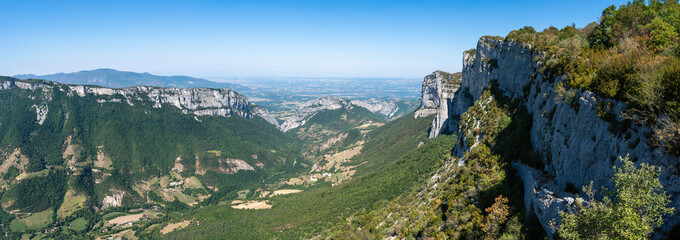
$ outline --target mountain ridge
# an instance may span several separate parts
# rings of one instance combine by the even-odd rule
[[[141,73],[129,71],[121,71],[109,68],[98,68],[100,69],[89,70],[67,73],[57,73],[44,75],[24,74],[14,75],[13,77],[20,79],[43,79],[67,84],[88,85],[96,85],[104,87],[117,88],[140,86],[169,87],[177,87],[181,88],[192,87],[221,88],[229,88],[237,91],[250,90],[246,87],[238,84],[216,82],[205,79],[186,76],[181,75],[167,76],[154,75],[147,72]]]

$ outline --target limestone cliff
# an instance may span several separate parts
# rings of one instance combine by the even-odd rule
[[[50,100],[49,96],[50,92],[55,90],[65,92],[71,96],[86,97],[94,97],[98,103],[117,102],[124,102],[130,105],[141,104],[150,104],[155,108],[159,108],[165,105],[173,106],[179,109],[186,114],[190,113],[199,116],[230,116],[234,114],[247,118],[251,117],[248,106],[248,102],[246,98],[236,92],[226,88],[220,89],[198,88],[167,88],[140,86],[125,88],[109,88],[94,86],[60,84],[52,82],[35,80],[21,80],[9,78],[0,79],[0,90],[6,90],[15,87],[22,89],[33,90],[40,90],[47,96],[46,101]],[[42,121],[49,110],[42,106],[36,106],[36,110],[38,117],[38,123]]]
[[[429,86],[436,86],[430,76],[426,77],[423,87],[423,105],[427,106],[418,110],[420,114],[432,114],[431,106],[436,106],[438,116],[435,122],[444,123],[442,128],[436,128],[434,124],[430,136],[434,137],[444,129],[458,129],[459,116],[467,110],[475,101],[479,100],[483,90],[492,82],[497,84],[498,88],[503,95],[520,100],[532,116],[532,123],[529,142],[544,156],[545,169],[532,169],[526,165],[514,164],[524,182],[527,210],[533,210],[548,233],[553,233],[557,225],[550,225],[551,220],[559,223],[558,212],[573,202],[573,195],[563,192],[568,183],[579,188],[593,180],[596,189],[602,186],[611,187],[610,179],[613,174],[612,167],[618,164],[617,157],[629,155],[636,163],[647,163],[660,166],[662,170],[660,178],[665,189],[672,198],[671,207],[680,208],[680,179],[677,167],[678,157],[667,154],[661,149],[653,147],[647,135],[652,131],[649,127],[630,124],[621,115],[624,103],[600,97],[588,91],[573,89],[566,97],[555,89],[564,78],[546,79],[539,70],[542,63],[534,59],[541,59],[543,53],[533,51],[530,45],[509,41],[481,38],[475,52],[466,52],[463,57],[463,68],[461,85],[446,104],[436,103],[442,97],[432,100],[438,92],[431,90]],[[662,230],[667,231],[680,222],[680,218],[676,215],[665,220]],[[460,158],[468,148],[463,146],[454,151]],[[607,121],[600,117],[603,112],[615,117]],[[520,159],[507,159],[516,163]],[[458,133],[463,139],[465,133]]]
[[[351,104],[365,108],[372,112],[380,115],[387,119],[395,118],[395,114],[399,111],[399,108],[394,100],[381,100],[372,98],[367,100],[351,100]]]
[[[456,126],[451,124],[449,120],[453,118],[449,114],[449,107],[457,92],[461,82],[461,73],[455,73],[453,74],[441,71],[436,71],[425,77],[423,82],[421,94],[421,104],[415,112],[413,117],[420,118],[436,114],[432,124],[431,129],[429,134],[430,138],[434,137],[443,132],[452,131]]]
[[[395,102],[391,100],[380,100],[376,99],[360,100],[354,100],[350,101],[339,97],[321,97],[323,98],[314,99],[304,103],[296,110],[296,114],[283,119],[283,123],[277,126],[281,131],[286,132],[304,125],[307,121],[319,112],[325,110],[334,110],[343,108],[349,110],[355,107],[361,107],[366,109],[371,112],[389,119],[400,110]]]

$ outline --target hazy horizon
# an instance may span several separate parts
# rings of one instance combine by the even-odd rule
[[[484,35],[506,35],[510,30],[529,25],[539,30],[552,25],[560,28],[573,23],[580,27],[595,21],[604,7],[624,1],[531,1],[519,3],[502,1],[488,1],[480,4],[458,1],[373,1],[368,3],[360,1],[228,1],[221,2],[199,1],[186,2],[180,1],[148,2],[126,1],[112,2],[52,1],[18,1],[0,3],[0,30],[8,37],[0,38],[0,50],[4,56],[0,61],[0,75],[34,74],[39,75],[103,68],[111,68],[124,71],[149,72],[158,75],[182,75],[210,79],[247,78],[258,77],[420,78],[436,70],[456,72],[461,70],[462,52],[475,47],[478,38]]]

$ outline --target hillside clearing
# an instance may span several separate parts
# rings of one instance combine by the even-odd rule
[[[282,189],[280,190],[275,190],[272,194],[272,196],[282,195],[291,194],[302,192],[302,190],[296,189]]]
[[[18,219],[13,220],[10,224],[10,230],[17,232],[21,232],[25,230],[38,230],[44,228],[48,226],[52,223],[52,218],[53,210],[49,209],[44,211],[32,214],[26,218]]]
[[[160,231],[163,235],[171,232],[175,230],[184,228],[188,226],[191,222],[190,220],[186,220],[178,223],[171,223],[166,226],[162,229]]]
[[[87,200],[87,197],[83,194],[77,194],[73,189],[69,188],[65,195],[63,202],[61,206],[57,212],[57,216],[62,219],[67,217],[76,211],[82,208]]]
[[[114,225],[122,224],[130,222],[135,222],[140,220],[144,215],[144,213],[141,213],[137,214],[122,216],[109,220],[108,223]]]
[[[232,208],[237,209],[269,209],[273,206],[266,203],[268,202],[264,201],[248,201],[248,202],[236,205],[233,205]]]

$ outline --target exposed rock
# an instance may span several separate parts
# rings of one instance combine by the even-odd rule
[[[399,110],[399,108],[394,100],[380,100],[373,98],[366,100],[351,100],[351,104],[365,108],[374,113],[380,114],[387,119],[392,119]]]
[[[28,81],[8,79],[2,79],[0,82],[0,90],[8,89],[14,87],[30,90],[42,89],[46,93],[45,101],[51,100],[49,94],[54,87],[61,91],[67,91],[70,96],[77,96],[81,97],[92,96],[97,97],[97,102],[101,103],[114,102],[114,103],[123,101],[132,106],[137,103],[145,105],[148,101],[154,108],[159,108],[165,105],[171,105],[180,109],[183,113],[187,114],[191,113],[199,116],[230,116],[234,114],[247,118],[251,117],[249,111],[247,99],[234,91],[224,88],[220,89],[198,88],[166,88],[142,86],[123,88],[109,88],[92,86],[76,85],[67,85],[43,81],[34,80]],[[36,106],[37,120],[41,125],[47,113],[47,106]]]
[[[281,124],[279,122],[275,117],[271,115],[267,109],[253,105],[251,105],[251,112],[253,115],[258,116],[262,118],[266,121],[275,126],[279,129],[281,128]]]
[[[184,170],[185,169],[184,166],[181,162],[182,160],[182,156],[178,156],[175,160],[174,162],[174,166],[173,166],[172,170],[178,173],[182,173]]]
[[[324,97],[309,101],[301,105],[297,110],[297,114],[292,116],[285,120],[281,125],[279,129],[284,132],[286,132],[292,129],[296,128],[305,124],[307,120],[314,116],[317,112],[324,110],[334,110],[339,109],[344,107],[351,109],[352,106],[349,101],[346,100],[339,97]]]
[[[200,159],[197,154],[195,157],[195,174],[200,175],[205,175],[209,169],[210,170],[219,173],[233,174],[239,171],[255,171],[255,168],[250,165],[245,161],[240,159],[234,159],[230,158],[222,159],[217,160],[219,165],[218,167],[207,167],[200,162],[207,160],[203,159]]]
[[[574,197],[574,195],[563,191],[545,176],[540,171],[531,168],[523,164],[517,163],[511,164],[522,180],[523,184],[525,209],[529,212],[533,210],[537,217],[542,220],[541,224],[551,240],[553,235],[557,230],[557,226],[559,226],[559,212],[567,209],[574,204],[575,201],[580,201],[587,204],[583,199]]]
[[[116,89],[99,87],[77,86],[69,86],[70,90],[79,96],[83,97],[88,95],[103,96],[122,95],[131,106],[134,101],[142,100],[146,96],[146,100],[152,101],[153,106],[158,108],[165,104],[169,104],[182,110],[186,113],[192,113],[199,116],[207,115],[210,116],[229,116],[236,114],[246,118],[250,116],[248,110],[248,103],[246,98],[229,89],[188,88],[163,88],[142,86]]]
[[[432,138],[443,132],[450,131],[456,128],[450,128],[450,126],[456,126],[448,124],[450,118],[448,109],[451,102],[459,89],[461,78],[461,73],[456,73],[452,74],[441,71],[436,71],[425,77],[423,82],[421,96],[421,104],[414,114],[414,118],[421,118],[436,114],[430,130],[429,137]]]
[[[225,164],[227,166],[222,166],[220,167],[220,171],[221,171],[228,174],[233,174],[237,172],[242,170],[247,171],[255,171],[255,168],[253,167],[243,160],[237,159],[232,159],[229,158],[225,159],[221,159],[220,162]]]
[[[13,166],[17,168],[21,171],[24,171],[25,166],[28,164],[28,158],[21,154],[20,148],[14,148],[10,154],[10,149],[5,149],[7,150],[0,151],[0,174],[6,174],[9,168]],[[2,182],[2,179],[0,179],[0,182]]]
[[[555,92],[557,83],[565,81],[561,76],[551,81],[545,80],[539,70],[542,63],[533,59],[541,59],[544,53],[533,52],[530,45],[516,42],[483,38],[478,42],[475,54],[464,53],[463,62],[462,84],[449,104],[439,104],[438,111],[447,110],[448,115],[442,114],[442,119],[434,121],[444,122],[441,130],[457,128],[460,116],[480,97],[484,89],[492,82],[496,82],[501,93],[506,96],[521,99],[533,118],[530,134],[533,147],[545,157],[545,171],[548,176],[546,182],[524,191],[532,191],[541,187],[547,191],[524,193],[534,199],[531,202],[540,221],[544,226],[554,219],[558,219],[559,210],[572,201],[569,196],[561,195],[568,182],[579,188],[593,180],[595,189],[602,187],[612,187],[611,179],[617,156],[628,155],[638,163],[646,163],[662,167],[660,178],[665,190],[671,197],[671,207],[680,208],[680,180],[676,166],[679,158],[668,154],[661,149],[653,148],[646,134],[652,133],[648,126],[633,125],[628,128],[621,114],[624,103],[599,97],[591,92],[580,90],[572,90],[573,97],[564,99]],[[676,215],[664,219],[662,230],[667,231],[680,222],[680,217]],[[599,111],[605,111],[615,115],[617,123],[610,123],[597,116]],[[425,101],[425,106],[436,106],[433,100]],[[461,155],[466,149],[457,152]],[[433,92],[424,87],[424,91]]]
[[[45,120],[47,116],[48,110],[49,110],[47,105],[43,105],[37,106],[39,105],[34,105],[33,108],[35,108],[36,112],[37,119],[36,120],[40,126],[41,125],[42,125]]]
[[[102,201],[102,209],[106,209],[110,207],[117,207],[122,205],[122,201],[125,194],[125,192],[113,189],[109,192],[113,195],[106,195]]]
[[[271,117],[268,113],[265,113],[261,110],[254,110],[253,113],[264,118],[264,119],[278,127],[281,131],[285,132],[299,127],[303,125],[318,112],[325,110],[334,110],[342,108],[351,109],[354,107],[361,107],[366,109],[373,113],[380,115],[388,119],[393,118],[399,110],[399,108],[394,100],[381,100],[372,98],[367,100],[355,100],[349,101],[339,97],[323,97],[309,101],[303,104],[296,110],[296,114],[293,115],[284,119],[284,122],[279,125],[272,123],[274,122],[278,123],[275,118]]]

